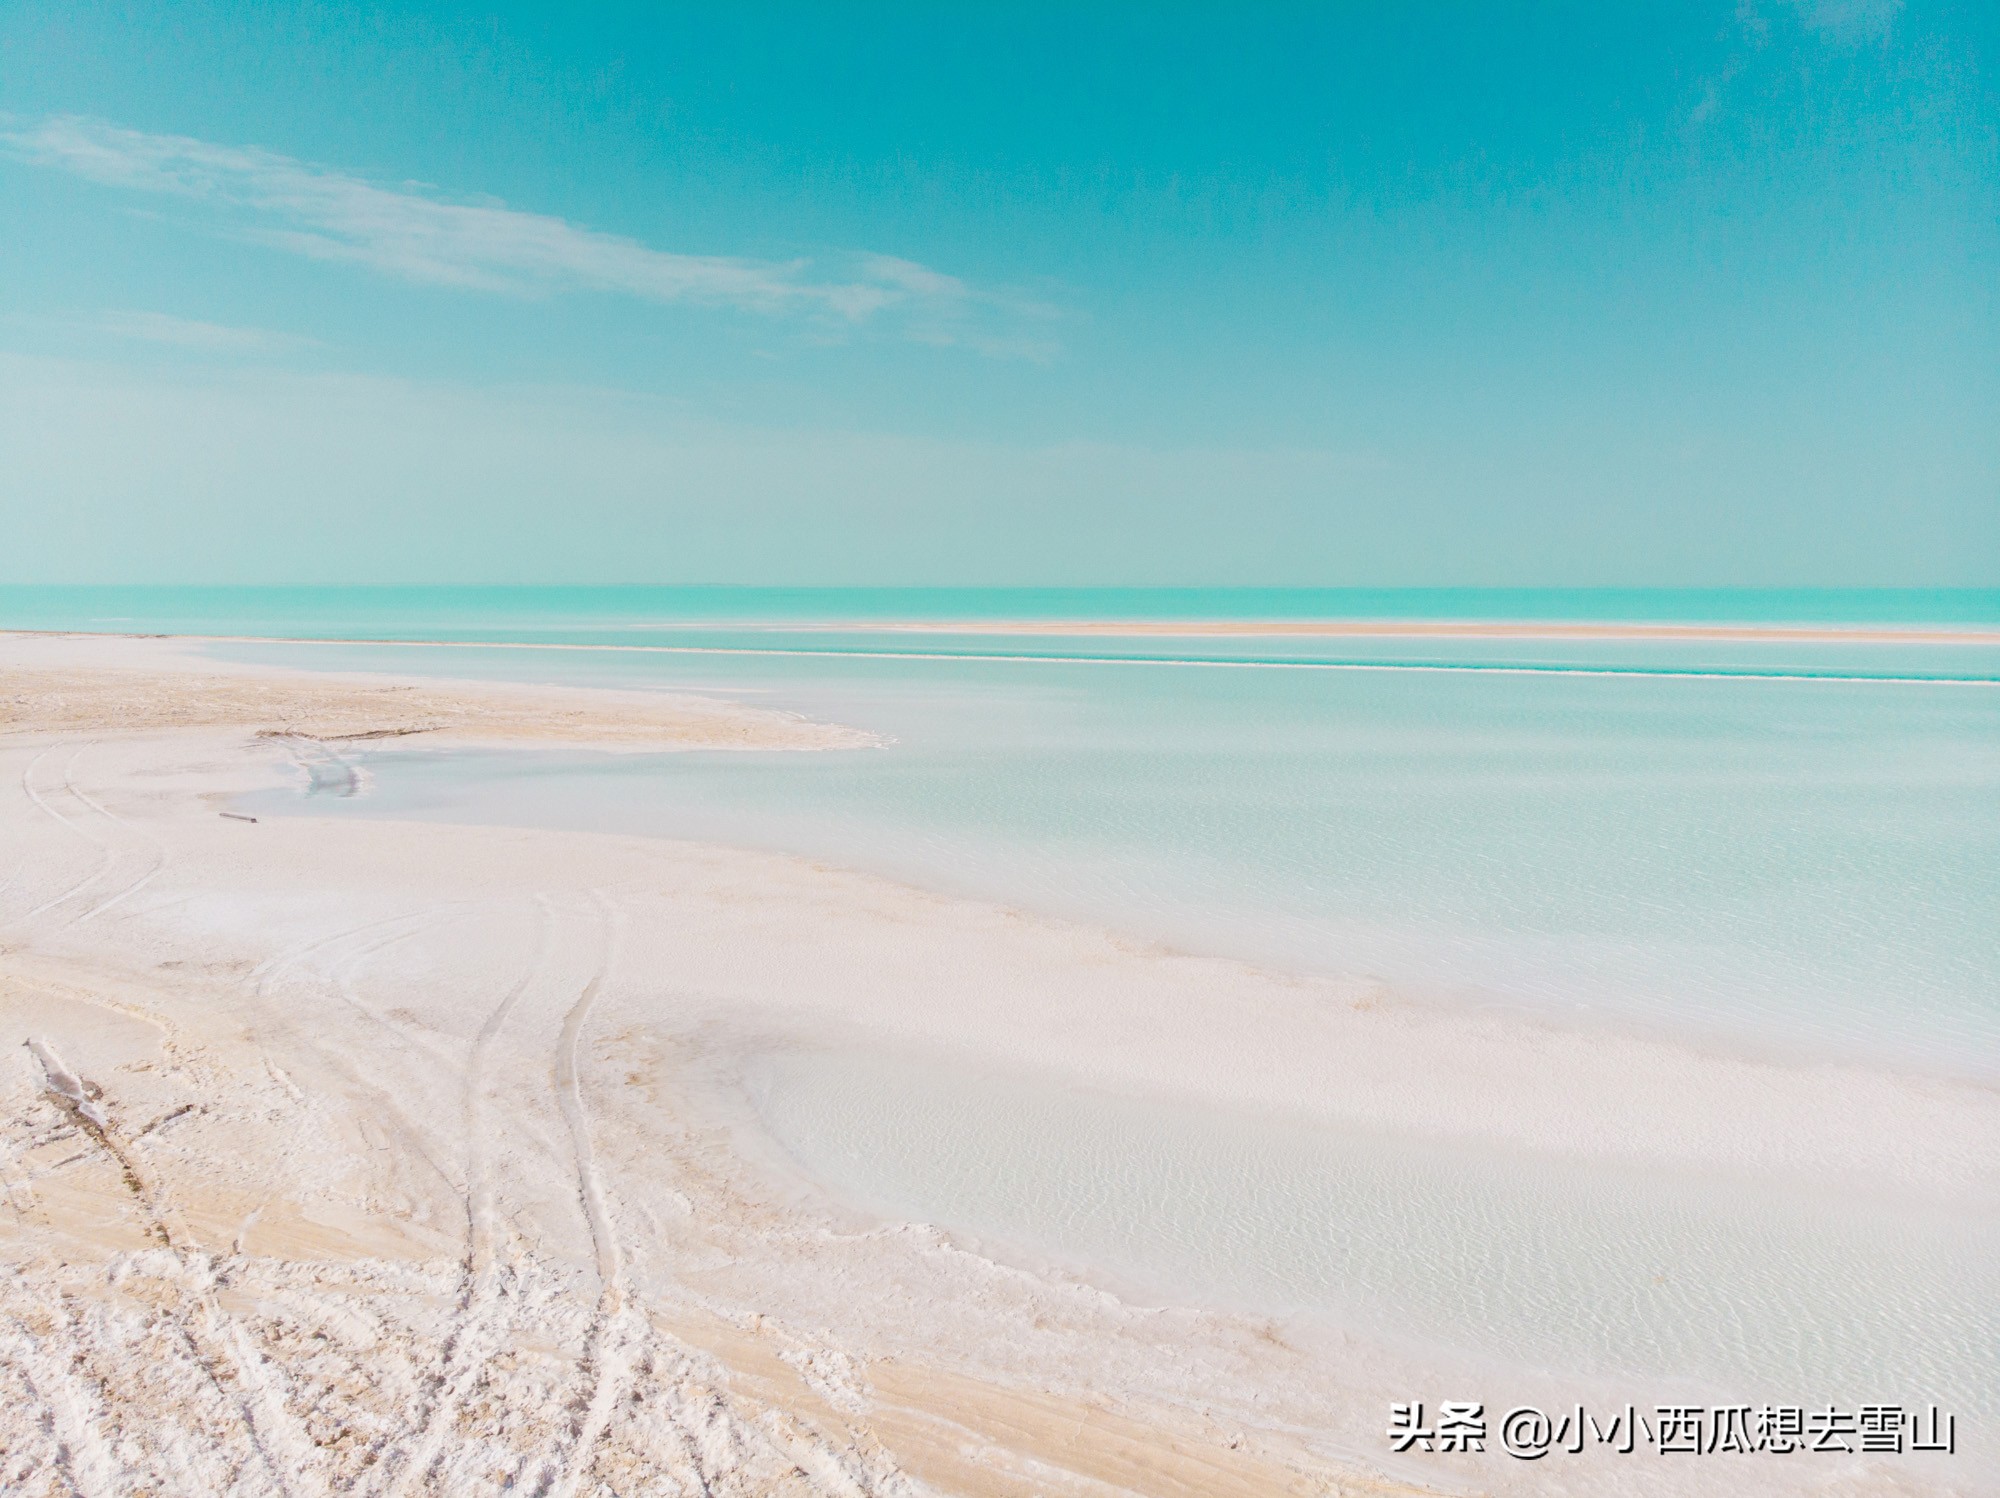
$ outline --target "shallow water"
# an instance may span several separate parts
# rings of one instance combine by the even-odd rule
[[[1974,1216],[1724,1178],[1556,1162],[1106,1096],[925,1061],[849,1052],[791,1051],[759,1057],[747,1078],[761,1120],[808,1174],[854,1204],[889,1217],[932,1221],[1114,1274],[1149,1293],[1326,1317],[1400,1341],[1431,1341],[1590,1378],[1642,1381],[1650,1398],[1666,1376],[1698,1382],[1734,1401],[1936,1402],[1967,1417],[2000,1409],[2000,1221]]]
[[[373,639],[618,639],[700,623],[974,619],[1473,619],[1880,624],[2000,624],[2000,589],[1344,588],[982,588],[309,586],[271,587],[0,585],[0,628]]]
[[[1179,946],[1296,969],[1375,979],[1417,999],[1510,1007],[1803,1054],[1859,1056],[1994,1080],[2000,1068],[2000,688],[1876,681],[1281,670],[1001,661],[646,655],[323,648],[256,652],[303,663],[716,690],[878,730],[895,738],[890,750],[801,755],[356,754],[375,786],[346,811],[640,832],[779,849],[1102,924]],[[1602,644],[1561,646],[1561,660],[1660,667],[1718,654]],[[1827,647],[1804,658],[1821,672],[1854,665],[1852,647]],[[1898,647],[1903,665],[1931,666],[1963,655]],[[1460,664],[1493,661],[1490,643],[1451,647]]]

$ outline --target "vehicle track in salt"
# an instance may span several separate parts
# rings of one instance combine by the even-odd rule
[[[251,974],[252,993],[263,1010],[267,1036],[288,1038],[304,1044],[317,1064],[333,1071],[351,1087],[371,1095],[380,1113],[393,1122],[396,1134],[452,1195],[464,1202],[465,1186],[454,1175],[442,1152],[404,1106],[397,1089],[368,1068],[313,1038],[275,997],[273,990],[281,976],[312,956],[388,928],[386,933],[362,942],[355,951],[338,954],[328,968],[327,984],[340,999],[398,1047],[408,1047],[412,1036],[361,1001],[353,990],[353,970],[376,952],[429,931],[444,922],[467,914],[464,902],[450,902],[427,909],[367,922],[294,946],[261,964]],[[451,1066],[451,1058],[432,1053],[430,1060]]]
[[[201,1375],[240,1417],[251,1446],[277,1492],[296,1498],[312,1498],[329,1490],[318,1452],[299,1417],[287,1405],[282,1379],[241,1323],[222,1308],[216,1293],[227,1286],[229,1275],[172,1216],[166,1195],[140,1156],[138,1140],[124,1138],[74,1084],[65,1090],[56,1080],[71,1074],[39,1043],[36,1051],[50,1077],[50,1095],[73,1113],[77,1126],[114,1159],[144,1217],[149,1235],[172,1253],[179,1266],[178,1289],[186,1305],[168,1318]],[[68,926],[101,915],[139,892],[165,869],[169,853],[161,840],[142,834],[77,783],[76,767],[92,743],[72,749],[57,787],[38,782],[38,770],[63,744],[44,749],[24,767],[20,783],[27,800],[39,811],[100,852],[94,868],[8,924],[25,925],[99,888],[142,841],[152,856],[135,856],[141,866],[117,889],[61,924]],[[335,967],[355,966],[375,950],[412,935],[439,916],[433,910],[404,914],[315,938],[273,956],[253,970],[248,987],[286,1032],[298,1032],[269,992],[277,978],[314,954],[384,927],[396,927]],[[457,1191],[389,1092],[324,1048],[312,1046],[316,1059],[339,1070],[347,1080],[376,1092],[418,1154]],[[353,999],[344,993],[358,1010],[380,1025],[381,1017]],[[89,813],[92,827],[74,814],[77,806]],[[66,809],[56,804],[65,795],[76,806]]]
[[[278,999],[274,990],[285,976],[316,955],[334,952],[324,981],[345,1004],[398,1045],[407,1045],[412,1037],[363,1001],[355,990],[357,971],[371,956],[399,942],[414,939],[445,922],[476,913],[462,900],[424,909],[380,918],[300,942],[270,957],[253,969],[248,983],[273,1038],[286,1037],[306,1045],[316,1064],[332,1070],[350,1087],[370,1095],[381,1111],[394,1121],[398,1136],[470,1214],[470,1194],[464,1181],[459,1180],[403,1106],[393,1086],[309,1036]],[[380,1449],[359,1475],[359,1485],[366,1485],[369,1473],[394,1460],[401,1443]],[[241,1258],[243,1235],[239,1233],[233,1257]],[[410,1464],[397,1462],[394,1478]]]
[[[405,929],[375,939],[335,960],[329,969],[334,993],[393,1047],[424,1052],[432,1063],[452,1070],[462,1064],[449,1051],[378,1012],[361,998],[357,989],[357,973],[372,957],[401,943],[415,939],[469,913],[462,909],[448,907],[430,912],[428,918]],[[464,1204],[468,1195],[466,1183],[455,1175],[446,1157],[449,1151],[414,1117],[404,1103],[401,1088],[383,1080],[378,1069],[346,1060],[323,1046],[316,1049],[317,1058],[339,1071],[349,1082],[370,1092],[408,1146],[421,1158],[438,1180]]]
[[[516,983],[501,996],[474,1037],[464,1076],[466,1242],[457,1322],[446,1340],[421,1427],[403,1449],[384,1458],[388,1479],[382,1490],[386,1498],[401,1498],[420,1483],[429,1484],[460,1406],[484,1372],[487,1361],[502,1345],[512,1318],[508,1268],[500,1263],[494,1228],[494,1184],[486,1114],[486,1070],[489,1054],[513,1010],[552,963],[556,946],[556,917],[546,893],[535,896],[538,926],[536,953]]]
[[[65,788],[71,796],[113,827],[129,840],[147,844],[151,851],[150,866],[116,893],[109,896],[74,918],[71,924],[87,922],[125,902],[161,876],[170,860],[166,844],[155,836],[140,829],[129,819],[112,812],[75,782],[73,771],[76,762],[73,758],[65,773]]]
[[[90,1497],[116,1491],[120,1463],[102,1432],[110,1427],[104,1388],[82,1368],[81,1362],[50,1349],[36,1332],[17,1317],[10,1317],[8,1325],[0,1326],[0,1367],[13,1371],[30,1399],[46,1411],[46,1451],[16,1453],[23,1460],[19,1472],[0,1465],[0,1483],[23,1480],[38,1465],[47,1464],[60,1473],[72,1492]],[[62,1326],[61,1342],[76,1342],[76,1320],[65,1296],[42,1296],[42,1309]]]
[[[45,1076],[44,1094],[114,1161],[152,1236],[179,1265],[178,1287],[186,1310],[167,1314],[193,1361],[211,1385],[237,1411],[250,1442],[276,1491],[287,1498],[316,1498],[329,1492],[313,1441],[287,1405],[283,1375],[268,1362],[243,1327],[220,1306],[213,1260],[179,1221],[161,1184],[147,1167],[136,1141],[125,1137],[85,1084],[43,1040],[28,1043]]]
[[[45,759],[66,745],[67,741],[59,741],[36,754],[22,770],[20,781],[23,793],[31,804],[77,837],[99,850],[99,859],[91,872],[7,923],[10,928],[24,925],[51,910],[58,908],[99,882],[111,868],[115,855],[107,842],[86,830],[70,817],[55,808],[34,782],[35,772]],[[88,746],[84,745],[73,749],[63,775],[67,784],[69,777],[69,768]]]
[[[90,874],[40,903],[8,924],[23,925],[81,898],[110,879],[122,863],[136,865],[119,886],[62,924],[73,925],[89,921],[135,896],[164,872],[169,858],[165,843],[111,810],[77,783],[77,764],[96,743],[94,739],[75,748],[64,765],[61,785],[45,790],[34,784],[34,770],[59,744],[37,755],[22,772],[22,786],[32,805],[99,850],[97,866]],[[90,814],[90,819],[110,831],[111,836],[98,836],[73,817],[57,809],[50,798],[63,795]]]
[[[263,1055],[266,1069],[303,1111],[284,1154],[290,1157],[300,1149],[299,1132],[316,1101],[272,1056],[271,1040],[289,1040],[304,1048],[317,1064],[329,1067],[349,1083],[375,1094],[415,1143],[418,1137],[399,1102],[387,1088],[310,1036],[273,992],[282,976],[314,955],[372,933],[392,927],[392,938],[406,937],[464,902],[449,902],[445,905],[378,918],[293,944],[259,963],[244,979],[244,990],[260,1013],[249,1038]],[[248,1230],[273,1199],[269,1196],[247,1215],[237,1233],[232,1257],[240,1257]],[[461,1190],[432,1151],[419,1145],[418,1153],[455,1194]],[[386,1023],[358,1002],[355,1009],[377,1023]],[[338,993],[339,957],[330,976]]]
[[[624,1284],[623,1259],[602,1177],[596,1164],[578,1065],[579,1041],[594,1004],[616,961],[624,917],[601,891],[591,891],[602,926],[599,964],[563,1017],[552,1066],[557,1101],[570,1135],[578,1197],[590,1232],[599,1283],[599,1296],[587,1335],[581,1371],[584,1388],[569,1448],[552,1454],[531,1491],[540,1498],[572,1498],[586,1476],[632,1375],[632,1346],[646,1335],[643,1323],[635,1330]]]
[[[707,1362],[672,1338],[655,1334],[630,1285],[613,1197],[594,1150],[585,1083],[590,1025],[615,966],[626,915],[602,890],[533,896],[540,923],[531,960],[491,1006],[467,1050],[435,1043],[435,1032],[405,1026],[378,996],[367,965],[380,953],[461,917],[499,919],[515,907],[475,898],[382,917],[298,941],[264,959],[231,986],[254,1013],[249,1040],[301,1110],[288,1143],[279,1124],[278,1159],[298,1158],[316,1116],[337,1116],[278,1067],[272,1044],[292,1045],[336,1087],[385,1120],[463,1204],[465,1235],[456,1313],[427,1363],[415,1420],[385,1432],[370,1456],[336,1478],[335,1453],[316,1447],[319,1420],[342,1418],[336,1396],[278,1328],[262,1344],[217,1298],[256,1292],[256,1265],[239,1233],[233,1253],[210,1255],[175,1218],[167,1192],[148,1165],[143,1129],[127,1138],[103,1112],[92,1144],[112,1156],[164,1251],[147,1250],[176,1269],[161,1328],[184,1352],[230,1431],[231,1491],[314,1498],[333,1489],[395,1494],[451,1490],[464,1434],[457,1425],[472,1395],[511,1404],[530,1390],[504,1378],[488,1391],[492,1362],[529,1329],[537,1340],[552,1330],[536,1307],[564,1282],[503,1238],[510,1180],[498,1169],[497,1082],[540,1080],[562,1123],[535,1159],[568,1174],[597,1271],[597,1298],[587,1317],[554,1322],[581,1352],[568,1374],[568,1406],[551,1408],[558,1437],[524,1459],[507,1487],[552,1498],[573,1498],[634,1453],[620,1444],[628,1415],[679,1447],[669,1491],[735,1493],[784,1471],[811,1472],[833,1492],[890,1491],[894,1465],[871,1461],[850,1475],[847,1443],[739,1406]],[[129,825],[75,780],[87,744],[71,753],[59,787],[41,773],[57,749],[43,750],[22,773],[27,800],[99,851],[97,867],[39,910],[99,897],[77,920],[105,912],[159,874],[139,862]],[[371,1068],[372,1035],[409,1065],[427,1050],[461,1075],[465,1092],[463,1166],[433,1146],[447,1129],[418,1130],[396,1094],[394,1068]],[[44,1469],[90,1491],[121,1414],[108,1375],[79,1363],[67,1373],[52,1365],[36,1375],[81,1422],[76,1443],[102,1437],[96,1455],[68,1444],[70,1469],[47,1457]],[[337,999],[366,1024],[318,1028],[326,1007],[295,1002],[307,986]],[[40,1392],[31,1397],[56,1420],[56,1407]],[[91,1102],[79,1082],[72,1105]],[[128,1468],[110,1489],[136,1480]]]
[[[438,1371],[427,1388],[427,1408],[413,1437],[383,1446],[363,1471],[379,1474],[376,1491],[401,1496],[428,1484],[447,1447],[458,1408],[484,1375],[489,1358],[503,1349],[512,1318],[514,1268],[498,1253],[487,1107],[487,1066],[510,1016],[545,977],[560,981],[558,954],[568,947],[594,947],[580,995],[568,1008],[557,1043],[558,1100],[577,1158],[578,1188],[599,1272],[600,1294],[582,1365],[592,1392],[583,1403],[571,1456],[552,1456],[535,1491],[570,1491],[552,1487],[600,1442],[629,1375],[629,1331],[618,1318],[624,1306],[620,1259],[591,1152],[575,1066],[576,1037],[608,969],[615,915],[600,895],[595,919],[563,911],[544,893],[534,901],[541,918],[535,955],[524,972],[487,1014],[463,1064],[465,1165],[459,1180],[427,1145],[425,1136],[381,1078],[319,1046],[314,1057],[375,1098],[408,1143],[463,1203],[466,1223],[458,1313],[439,1355]],[[358,975],[371,956],[448,921],[483,913],[456,901],[448,906],[362,924],[298,945],[267,961],[255,974],[257,995],[270,1006],[278,980],[314,955],[336,950],[326,974],[335,993],[393,1044],[406,1047],[412,1037],[360,997]]]

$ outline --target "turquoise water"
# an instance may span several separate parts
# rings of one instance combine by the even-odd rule
[[[645,587],[584,588],[432,587],[316,588],[93,587],[0,585],[0,628],[388,639],[594,639],[606,642],[700,623],[968,619],[1356,618],[2000,625],[2000,589],[1017,589]]]

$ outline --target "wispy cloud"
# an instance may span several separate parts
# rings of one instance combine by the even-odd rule
[[[1777,0],[1778,8],[1773,14],[1791,14],[1801,29],[1822,44],[1851,48],[1870,42],[1886,42],[1905,0]],[[1688,127],[1699,130],[1723,108],[1725,96],[1756,54],[1768,47],[1773,39],[1772,21],[1760,6],[1760,0],[1738,0],[1735,16],[1737,39],[1721,69],[1701,81],[1699,97],[1689,110]]]
[[[1807,27],[1842,43],[1883,40],[1887,36],[1903,7],[1903,0],[1788,0]]]
[[[117,337],[227,353],[274,352],[315,345],[316,340],[264,329],[219,324],[148,311],[106,311],[91,323],[97,330]]]
[[[495,293],[532,294],[585,289],[657,302],[720,305],[768,315],[791,314],[839,328],[887,325],[920,342],[963,345],[996,354],[1045,354],[1053,346],[1023,332],[1052,318],[1052,309],[1031,300],[974,288],[960,279],[907,260],[880,254],[842,254],[825,266],[810,258],[775,260],[677,253],[494,202],[455,202],[422,183],[388,185],[265,150],[131,130],[88,118],[64,115],[22,129],[0,130],[0,146],[19,159],[131,191],[168,196],[202,206],[217,231],[313,258],[354,263],[400,279]]]

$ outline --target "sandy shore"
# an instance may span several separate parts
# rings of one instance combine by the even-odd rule
[[[0,633],[0,733],[100,734],[172,729],[245,729],[263,737],[329,741],[418,738],[428,746],[477,743],[521,747],[568,744],[616,752],[697,749],[804,750],[874,746],[873,735],[711,698],[661,693],[574,689],[320,673],[307,677],[206,658],[178,639]]]
[[[1388,1402],[1474,1372],[1346,1335],[1308,1336],[1254,1316],[1143,1304],[1053,1270],[996,1262],[929,1226],[857,1220],[762,1158],[728,1099],[742,1058],[779,1046],[861,1045],[1053,1073],[1102,1088],[1576,1157],[1831,1180],[1911,1202],[1965,1202],[2000,1181],[1994,1098],[1986,1090],[1833,1067],[1794,1068],[1384,1005],[1373,993],[1135,946],[1099,932],[770,855],[638,839],[479,827],[224,817],[231,796],[299,776],[297,745],[365,735],[401,741],[799,750],[866,747],[866,735],[704,699],[296,675],[208,663],[168,641],[0,639],[0,1191],[0,1487],[9,1492],[1194,1495],[1703,1491],[1704,1475],[1587,1458],[1553,1477],[1498,1457],[1390,1459],[1380,1436]],[[1947,1492],[1865,1463],[1808,1469],[1769,1463],[1757,1491]],[[1555,1406],[1575,1388],[1523,1374],[1509,1387]]]

